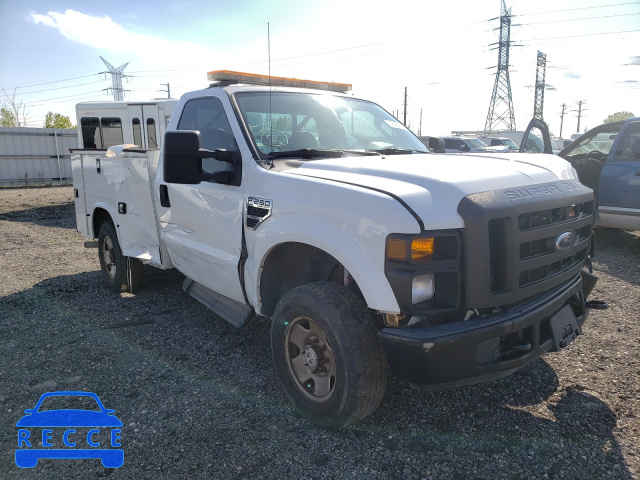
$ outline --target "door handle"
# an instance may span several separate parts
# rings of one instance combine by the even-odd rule
[[[159,188],[160,202],[161,206],[166,207],[171,207],[170,203],[167,185],[162,184]]]

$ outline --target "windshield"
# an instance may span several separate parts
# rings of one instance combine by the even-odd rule
[[[622,126],[616,125],[604,130],[601,130],[597,133],[593,134],[577,143],[571,145],[571,150],[565,155],[565,159],[571,161],[571,159],[577,156],[584,155],[594,151],[599,152],[605,156],[609,154],[617,134]]]
[[[376,104],[362,100],[334,95],[288,92],[248,92],[235,94],[235,98],[255,146],[262,160],[286,155],[279,152],[292,152],[291,156],[302,157],[301,150],[326,150],[347,152],[378,152],[382,154],[423,152],[427,150],[423,143],[402,124]]]

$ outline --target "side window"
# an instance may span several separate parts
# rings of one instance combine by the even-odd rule
[[[158,145],[157,140],[157,135],[154,118],[149,118],[146,120],[147,128],[148,148],[156,149]]]
[[[138,118],[133,118],[132,121],[133,138],[134,144],[138,146],[139,147],[143,147],[142,141],[142,137],[140,121]]]
[[[80,122],[83,144],[83,148],[88,149],[97,149],[102,148],[102,140],[100,134],[100,120],[96,117],[82,117]]]
[[[123,132],[121,119],[116,117],[103,117],[101,120],[101,124],[103,143],[102,148],[107,148],[114,145],[119,145],[123,144]]]
[[[634,122],[629,124],[628,124],[618,145],[612,161],[620,162],[618,161],[640,161],[640,122]]]
[[[222,104],[218,98],[202,98],[189,101],[184,108],[178,126],[178,130],[198,130],[201,134],[201,148],[212,150],[219,149],[238,150],[226,115]],[[230,169],[231,165],[228,163],[209,158],[203,159],[202,166],[203,171],[209,173]]]

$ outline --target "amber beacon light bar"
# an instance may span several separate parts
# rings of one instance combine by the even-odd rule
[[[280,86],[307,88],[336,92],[350,92],[353,85],[333,82],[325,82],[293,78],[272,76],[255,74],[225,70],[209,71],[207,77],[210,82],[218,82],[231,84],[238,83]]]

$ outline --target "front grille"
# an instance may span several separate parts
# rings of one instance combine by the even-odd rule
[[[508,218],[491,219],[488,223],[490,254],[489,252],[491,293],[496,294],[507,291],[508,277],[508,237],[515,237],[515,244],[518,248],[518,261],[514,268],[519,272],[518,288],[524,288],[571,270],[584,263],[588,250],[585,244],[591,236],[592,223],[576,226],[576,223],[592,215],[592,201],[557,208],[524,213],[518,216],[518,229],[514,232],[507,232]],[[556,253],[554,246],[558,235],[569,230],[576,234],[575,245],[582,245],[579,249],[574,248],[563,254]],[[526,261],[531,261],[533,266],[528,269]]]
[[[559,286],[577,275],[584,264],[589,251],[594,218],[593,192],[582,184],[566,181],[560,181],[524,188],[491,191],[468,195],[460,203],[458,211],[465,221],[465,305],[470,308],[501,307],[511,305]],[[572,233],[576,235],[571,244]]]
[[[573,255],[568,256],[561,260],[555,261],[547,265],[545,265],[528,270],[522,271],[519,276],[519,286],[520,288],[532,285],[545,279],[555,276],[572,269],[577,266],[583,266],[587,253],[587,249],[586,247]]]
[[[549,254],[554,252],[553,247],[556,238],[554,236],[547,238],[538,239],[531,241],[520,243],[520,258],[522,260],[542,255]],[[576,244],[590,237],[592,229],[591,225],[587,225],[575,231],[577,237]]]
[[[593,201],[588,201],[557,208],[543,210],[520,214],[518,218],[518,223],[520,231],[528,230],[570,221],[578,218],[582,215],[593,215]]]
[[[495,293],[504,291],[506,287],[506,264],[503,260],[502,256],[500,252],[504,252],[506,248],[506,219],[492,219],[488,225],[489,229],[490,255],[490,275],[491,291]]]

